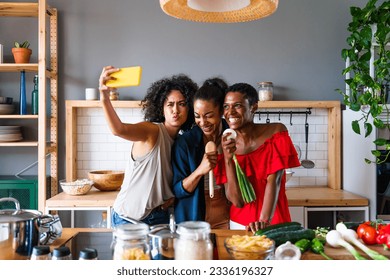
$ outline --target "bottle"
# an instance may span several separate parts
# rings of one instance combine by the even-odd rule
[[[200,221],[187,221],[179,224],[176,232],[178,233],[179,237],[176,241],[174,246],[175,250],[175,260],[213,260],[213,245],[210,239],[210,224],[206,222]]]
[[[80,251],[79,256],[79,260],[97,260],[98,258],[98,254],[96,249],[92,248],[84,248],[84,249]]]
[[[54,249],[52,255],[52,260],[72,260],[72,256],[69,247],[65,246],[63,246]]]
[[[50,247],[45,245],[37,245],[39,246],[34,246],[33,249],[32,254],[30,259],[33,260],[51,260],[51,256]]]
[[[38,75],[35,75],[34,78],[34,88],[32,92],[32,104],[31,102],[32,110],[32,115],[38,115]]]
[[[114,231],[112,245],[111,245],[113,252],[113,260],[150,260],[150,253],[149,236],[148,238],[149,230],[149,226],[146,224],[123,224],[117,226]]]
[[[273,83],[271,82],[259,82],[258,85],[259,101],[271,101],[273,98]]]
[[[26,92],[26,88],[25,75],[25,71],[23,70],[20,75],[20,105],[19,103],[20,111],[20,115],[26,115],[27,113],[27,109]]]

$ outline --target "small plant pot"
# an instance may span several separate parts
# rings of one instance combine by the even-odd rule
[[[14,57],[15,63],[29,63],[32,52],[32,50],[31,49],[23,48],[12,48],[12,52]]]

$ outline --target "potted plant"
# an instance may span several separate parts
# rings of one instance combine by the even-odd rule
[[[14,57],[15,63],[29,63],[32,52],[32,51],[33,50],[29,49],[30,43],[27,41],[22,42],[21,44],[17,42],[14,43],[14,47],[12,48],[12,52]]]
[[[363,128],[365,137],[369,136],[372,132],[374,126],[381,129],[388,129],[390,132],[390,112],[387,104],[387,95],[389,79],[390,49],[388,46],[390,41],[390,1],[384,1],[381,5],[377,6],[377,0],[369,0],[364,8],[354,7],[349,8],[353,19],[348,26],[348,30],[350,34],[346,41],[349,47],[342,50],[342,57],[346,62],[346,66],[342,73],[347,76],[345,80],[348,90],[343,91],[339,89],[337,90],[343,95],[344,103],[350,109],[357,112],[361,111],[361,116],[359,119],[352,121],[352,128],[355,133],[361,134],[361,125]],[[364,159],[368,164],[373,162],[380,163],[386,160],[390,155],[390,140],[378,138],[373,141],[377,147],[380,146],[388,152],[385,156],[378,150],[371,151],[376,160]],[[388,117],[383,121],[383,114]]]

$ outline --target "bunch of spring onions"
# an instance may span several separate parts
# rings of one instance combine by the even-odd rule
[[[239,164],[235,155],[234,154],[233,159],[235,163],[236,171],[238,182],[243,199],[245,203],[249,203],[255,201],[256,199],[256,195],[254,191],[253,187],[251,183],[241,168]]]
[[[241,168],[239,164],[235,155],[233,155],[233,159],[235,163],[235,166],[237,178],[239,186],[244,202],[244,203],[248,203],[252,202],[256,200],[256,195],[254,191],[253,187],[249,180]],[[237,133],[232,129],[226,129],[223,133],[223,134],[230,133],[229,137],[228,135],[228,140],[230,139],[234,139],[237,137]]]

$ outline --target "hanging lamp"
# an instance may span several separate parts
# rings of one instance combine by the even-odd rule
[[[179,19],[199,22],[218,23],[227,23],[244,22],[256,20],[266,17],[274,13],[278,6],[278,0],[160,0],[160,6],[165,13],[171,16]]]

